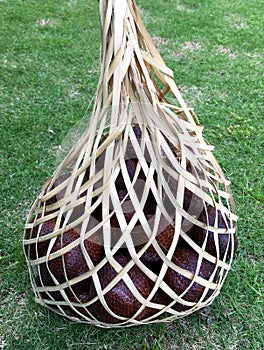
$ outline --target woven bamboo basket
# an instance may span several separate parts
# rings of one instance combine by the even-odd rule
[[[203,129],[193,111],[187,107],[174,81],[173,73],[165,64],[150,38],[140,18],[134,0],[100,0],[101,42],[101,68],[93,111],[87,128],[80,139],[44,186],[30,211],[26,224],[23,244],[36,301],[69,319],[105,327],[123,327],[158,322],[168,322],[192,313],[210,304],[219,293],[231,265],[237,242],[235,209],[229,185],[219,165],[212,154],[213,147],[204,140],[202,133]]]

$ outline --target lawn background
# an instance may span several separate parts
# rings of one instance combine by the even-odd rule
[[[149,349],[156,350],[183,349],[254,349],[259,350],[264,348],[263,303],[263,241],[264,188],[263,64],[263,4],[261,0],[253,0],[249,3],[244,0],[200,0],[137,0],[145,24],[169,67],[173,69],[176,82],[189,106],[194,109],[205,129],[204,134],[207,140],[216,147],[214,154],[223,168],[227,178],[231,179],[239,220],[238,230],[239,248],[229,275],[220,295],[212,305],[209,316],[199,313],[170,324],[161,324],[121,330],[104,330],[89,326],[70,322],[40,306],[34,302],[22,248],[23,229],[27,212],[46,179],[51,175],[57,164],[60,146],[71,128],[84,117],[89,115],[99,73],[99,29],[98,4],[96,0],[57,1],[1,0],[0,8],[0,215],[0,349],[38,350],[51,349]]]

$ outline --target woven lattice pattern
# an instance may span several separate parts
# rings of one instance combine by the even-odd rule
[[[101,69],[93,112],[88,126],[82,137],[44,186],[42,191],[32,207],[27,221],[24,239],[24,249],[28,264],[36,301],[71,319],[106,327],[117,327],[172,320],[189,314],[211,303],[219,293],[231,265],[237,242],[235,231],[237,220],[229,184],[212,153],[213,147],[206,142],[201,134],[203,129],[193,111],[188,109],[174,81],[172,71],[166,66],[151,40],[139,16],[133,0],[100,0],[101,37]]]

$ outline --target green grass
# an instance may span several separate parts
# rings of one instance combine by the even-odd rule
[[[52,173],[56,166],[58,150],[68,131],[85,115],[95,92],[99,71],[99,34],[98,5],[96,0],[65,1],[2,0],[0,4],[0,132],[0,224],[0,349],[10,350],[79,349],[147,349],[158,350],[181,349],[250,349],[259,350],[264,348],[263,303],[263,264],[264,168],[263,75],[263,5],[261,0],[252,0],[250,4],[243,0],[196,1],[192,0],[138,0],[144,21],[166,62],[174,70],[176,82],[189,105],[194,108],[201,122],[205,127],[204,134],[207,140],[216,147],[215,154],[227,177],[231,179],[239,220],[238,230],[239,248],[232,268],[220,295],[213,304],[207,317],[199,313],[170,324],[160,324],[122,330],[103,330],[90,326],[70,322],[40,306],[34,302],[22,248],[22,239],[26,213],[45,181]]]

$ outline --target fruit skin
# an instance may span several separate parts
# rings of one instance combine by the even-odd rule
[[[133,294],[128,288],[122,278],[113,288],[104,295],[105,300],[109,308],[117,315],[129,319],[137,312],[141,305],[141,303],[137,300]],[[138,266],[134,265],[128,272],[128,274],[137,289],[143,298],[147,298],[155,284],[142,272]],[[123,322],[109,314],[99,300],[87,308],[99,321],[107,323],[114,323],[112,324]],[[104,289],[117,275],[115,269],[107,262],[98,273],[99,279],[101,284],[101,288]],[[159,289],[151,301],[165,305],[168,303],[168,296],[162,291]],[[158,310],[146,307],[136,318],[137,320],[141,320],[155,314]],[[131,259],[127,256],[117,253],[114,257],[123,268],[129,261]],[[92,282],[90,300],[96,296],[96,291]]]
[[[196,270],[198,259],[198,254],[194,250],[187,248],[177,248],[172,259],[172,262],[179,267],[189,271],[194,275]],[[165,275],[164,280],[173,290],[177,295],[181,294],[187,289],[191,282],[189,278],[185,277],[171,268],[169,267]],[[200,299],[205,288],[205,287],[196,282],[194,282],[192,286],[182,297],[184,300],[197,303]],[[207,280],[208,280],[214,271],[215,265],[208,261],[203,258],[198,275],[199,276]],[[178,311],[182,311],[191,308],[180,303],[176,303],[173,308],[174,308]],[[203,301],[207,300],[210,295],[212,294],[212,290],[210,290],[203,299]]]
[[[125,162],[129,177],[132,182],[134,179],[135,174],[138,162],[138,159],[132,158],[130,159],[126,159]],[[126,187],[121,170],[120,171],[115,181],[115,183],[117,190],[126,190]],[[146,181],[146,178],[142,168],[141,168],[138,174],[137,181],[139,180]]]
[[[69,287],[64,288],[63,290],[66,294],[67,298],[73,303],[84,303],[88,301],[87,295],[89,295],[90,286],[91,278],[88,278]],[[49,273],[45,264],[41,264],[40,269],[42,276],[42,283],[39,276],[37,276],[36,281],[36,285],[40,287],[47,286],[56,286],[52,279]],[[60,313],[61,313],[61,307],[66,314],[66,315],[70,316],[81,317],[74,311],[76,310],[83,313],[84,308],[82,307],[74,306],[74,309],[68,305],[60,305],[60,309],[56,304],[51,306],[48,302],[49,307]],[[58,290],[56,291],[48,291],[50,292],[45,291],[39,292],[40,297],[44,300],[54,300],[59,302],[67,300],[61,292]]]
[[[38,237],[42,237],[49,234],[53,232],[56,224],[56,218],[45,221],[41,225],[39,236],[38,233],[39,225],[34,227],[31,233],[31,229],[27,229],[25,233],[25,240],[26,240]],[[46,240],[46,241],[34,243],[30,245],[25,245],[25,251],[28,258],[28,259],[33,260],[37,259],[37,257],[44,257],[47,252],[49,244],[49,240]],[[37,218],[41,218],[39,214]]]
[[[87,264],[80,245],[76,246],[62,256],[48,261],[49,267],[52,273],[57,280],[61,283],[79,276],[89,271]],[[72,229],[68,231],[63,233],[62,236],[58,236],[51,250],[51,254],[65,247],[76,240],[80,237],[78,229]],[[84,246],[90,257],[95,266],[99,261],[102,255],[102,245],[95,242],[97,238],[96,236],[89,239],[84,240]],[[65,273],[63,266],[63,259],[65,266]]]
[[[168,251],[171,245],[172,241],[174,237],[174,224],[172,219],[170,223],[166,220],[164,216],[161,216],[157,233],[156,239],[161,248],[164,252]],[[146,243],[148,242],[148,238],[142,226],[138,220],[135,226],[131,233],[131,236],[133,240],[133,243],[137,251],[141,250]],[[111,218],[112,236],[112,247],[120,237],[122,233],[116,216],[115,215]],[[133,205],[131,201],[128,196],[128,199],[123,202],[122,208],[128,225],[135,212]],[[153,245],[152,245],[146,250],[141,257],[147,261],[158,261],[161,259],[159,255],[156,251]],[[149,214],[152,210],[147,202],[144,208],[145,217],[147,221],[151,228],[155,227],[154,226],[155,218],[154,214]],[[179,236],[178,244],[182,241],[182,237]]]
[[[142,137],[142,133],[141,129],[139,125],[135,125],[133,128],[133,130],[135,134],[137,139],[141,139]]]
[[[47,257],[47,261],[36,266],[35,280],[36,286],[56,286],[52,276],[60,283],[70,280],[83,274],[89,271],[89,267],[88,267],[80,245],[78,245],[63,255],[51,260]],[[99,232],[93,235],[84,241],[84,246],[94,265],[95,265],[100,261],[103,255],[102,237]],[[51,254],[70,244],[80,237],[78,228],[64,232],[57,237],[51,250]],[[38,257],[42,257],[46,255],[51,240],[49,240],[39,243],[30,245],[30,248],[25,246],[27,255],[29,259],[36,259],[38,251]],[[43,225],[40,232],[40,237],[50,233],[54,230],[56,219],[46,221]],[[40,292],[40,296],[44,299],[51,299],[51,297],[58,301],[64,300],[59,290],[52,292]],[[71,288],[76,291],[77,296],[83,295],[83,287],[81,282]],[[36,238],[37,231],[37,227],[32,231]],[[25,239],[33,238],[27,232]],[[87,285],[88,281],[84,280],[85,285]],[[63,259],[65,266],[65,272],[63,265]]]
[[[127,190],[122,189],[117,191],[118,195],[118,199],[120,202],[121,206],[127,226],[135,213],[135,209],[133,204],[130,198],[127,194]],[[113,247],[117,241],[118,241],[122,234],[118,220],[115,213],[110,219],[111,231],[111,243]],[[156,202],[151,198],[152,194],[149,194],[144,207],[143,211],[146,216],[151,215],[155,211],[154,207]],[[132,232],[132,236],[136,237],[138,234],[142,234],[143,230],[139,220],[136,223]],[[141,243],[145,241],[144,236],[141,240]],[[139,244],[138,242],[134,244]]]
[[[168,251],[172,243],[174,236],[174,232],[175,230],[173,220],[170,222],[166,221],[168,220],[162,215],[159,222],[159,226],[156,237],[156,241],[165,254]],[[148,241],[147,235],[144,232],[143,228],[141,226],[134,234],[134,241],[137,252],[143,248],[143,247]],[[146,261],[157,262],[161,260],[160,256],[155,249],[153,245],[150,245],[144,253],[142,254],[141,258]],[[154,228],[155,216],[153,215],[146,215],[146,218],[152,230],[153,226]],[[179,236],[178,243],[183,239]],[[142,237],[143,239],[143,245],[142,242]]]
[[[226,251],[228,249],[227,256],[227,260],[229,260],[231,255],[231,241],[228,247],[228,244],[232,234],[218,234],[219,250],[219,255],[220,259],[223,259]],[[222,215],[221,212],[212,207],[207,208],[208,221],[208,225],[214,227],[215,220],[217,214],[218,218],[218,228],[227,228],[226,224]],[[196,243],[201,247],[206,237],[207,230],[197,226],[195,226],[195,229],[191,232],[190,236],[194,241]],[[214,239],[214,233],[211,231],[209,231],[206,245],[205,250],[212,255],[216,257],[217,256],[216,247]],[[205,211],[203,211],[199,219],[202,222],[207,224],[207,217]],[[238,244],[237,237],[235,233],[233,237],[234,241],[234,253],[236,252]],[[229,220],[227,219],[228,226],[230,227]]]
[[[68,223],[72,223],[73,222],[84,214],[85,204],[83,203],[74,207],[72,211],[71,215],[68,221]],[[46,209],[49,209],[49,205],[55,204],[64,198],[66,193],[66,186],[56,194],[52,197],[46,201]],[[63,174],[55,180],[53,186],[52,184],[51,190],[52,190],[63,183],[64,181],[70,177],[70,174]],[[82,183],[82,186],[89,178],[89,168],[88,168],[85,173]],[[73,192],[75,189],[77,183],[77,179],[74,179],[71,191]],[[80,195],[77,196],[77,200],[85,196],[87,192],[83,191]],[[49,212],[52,212],[58,210],[58,209],[54,210]],[[69,201],[67,204],[71,203],[70,202],[70,198]],[[65,212],[64,217],[66,214]]]
[[[68,278],[73,278],[87,271],[87,269],[83,272],[83,266],[87,266],[86,262],[79,244],[64,255],[66,269],[69,273]],[[100,232],[97,232],[85,240],[84,243],[85,248],[95,266],[98,263],[102,255],[103,249],[103,239]],[[78,228],[74,228],[64,232],[56,238],[56,240],[50,252],[53,253],[68,245],[80,237],[80,231]],[[30,245],[25,245],[26,253],[29,259],[34,260],[38,257],[42,257],[46,255],[51,240],[46,240],[46,241],[34,243]],[[41,226],[39,237],[42,237],[53,232],[56,224],[56,218],[45,221]],[[56,271],[60,280],[62,275],[64,276],[62,258],[59,257],[49,261],[50,269]],[[26,230],[25,239],[36,238],[37,236],[39,226],[35,226],[30,234],[29,230]],[[91,222],[87,229],[92,226]]]
[[[55,284],[48,270],[46,263],[41,263],[37,268],[38,273],[35,277],[35,282],[38,287],[42,287],[55,286]],[[51,291],[47,292],[45,291],[39,292],[40,297],[43,299],[51,300],[53,299],[57,301],[63,301],[63,297],[59,290],[55,291]]]
[[[175,234],[174,218],[169,222],[162,216],[161,216],[159,228],[157,233],[156,240],[163,252],[166,254],[170,248]],[[149,245],[151,246],[143,253],[142,258],[143,260],[148,261],[157,262],[162,260],[160,256],[155,249],[153,245]],[[187,233],[191,230],[193,226],[187,219],[183,218],[182,223],[181,229]],[[147,220],[152,228],[154,224],[154,217],[147,215]],[[181,247],[184,241],[181,235],[179,235],[176,247]],[[143,244],[135,248],[138,252],[143,246]],[[142,236],[142,232],[138,233]],[[148,240],[146,237],[146,243]]]
[[[201,198],[193,193],[189,190],[186,188],[185,188],[183,205],[183,209],[189,213],[187,214],[193,215],[191,216],[199,217],[201,213],[203,210],[203,202]]]
[[[190,215],[194,216],[198,218],[203,210],[204,206],[203,201],[199,196],[195,194],[187,188],[185,187],[183,197],[183,209]],[[170,189],[175,198],[176,198],[178,190],[178,180],[166,172],[164,170],[164,178]],[[174,203],[172,203],[166,193],[164,191],[163,198],[163,203],[165,207],[169,212],[170,215],[175,216],[175,210]],[[194,169],[189,162],[186,167],[187,172],[191,173],[192,175],[196,176]]]

